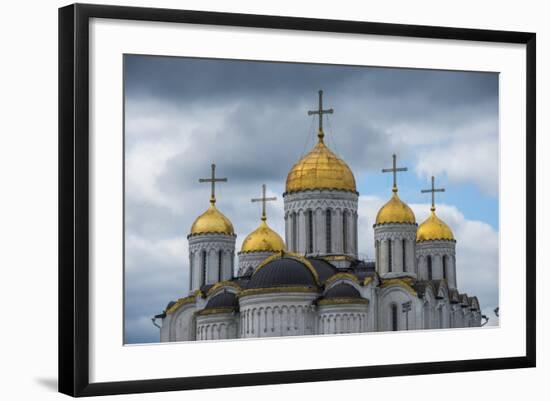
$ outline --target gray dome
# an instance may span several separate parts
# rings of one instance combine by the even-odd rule
[[[325,299],[334,298],[360,298],[361,296],[359,292],[355,288],[350,285],[344,283],[340,283],[332,287],[325,293],[324,297]]]
[[[282,257],[270,261],[256,270],[252,276],[248,285],[247,289],[265,288],[287,286],[304,286],[317,287],[315,275],[310,270],[306,264],[299,260],[289,257]]]
[[[309,262],[313,265],[319,276],[319,280],[322,282],[326,281],[330,277],[338,272],[337,268],[328,262],[322,259],[308,258]]]
[[[224,291],[214,296],[214,297],[209,300],[205,308],[205,309],[226,308],[230,307],[233,308],[237,307],[238,303],[237,296],[233,293]]]

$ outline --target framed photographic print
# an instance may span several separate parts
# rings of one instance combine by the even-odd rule
[[[59,9],[59,390],[65,394],[83,396],[529,367],[535,366],[535,33],[530,33],[191,11],[77,4]]]

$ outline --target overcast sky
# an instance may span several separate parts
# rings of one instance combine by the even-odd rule
[[[210,176],[210,163],[216,162],[218,175],[229,180],[217,186],[218,208],[233,222],[237,235],[237,252],[246,235],[259,225],[260,204],[250,202],[250,198],[259,196],[262,183],[267,185],[269,195],[279,198],[268,205],[268,223],[284,237],[283,203],[282,198],[286,176],[291,166],[315,144],[317,120],[306,113],[317,106],[319,89],[325,90],[324,105],[335,109],[325,122],[326,142],[353,170],[360,195],[359,253],[365,257],[373,257],[373,224],[377,211],[391,196],[391,175],[379,173],[382,168],[391,167],[391,154],[397,153],[399,166],[408,166],[409,171],[398,176],[399,196],[412,207],[420,224],[428,216],[430,197],[419,190],[429,187],[430,175],[436,175],[436,185],[446,187],[446,192],[437,196],[438,215],[450,225],[457,240],[457,270],[459,291],[478,296],[484,313],[491,317],[490,324],[498,323],[492,311],[498,304],[498,74],[463,72],[240,61],[146,56],[125,56],[125,173],[126,194],[125,339],[127,343],[158,342],[160,332],[151,324],[151,316],[162,312],[168,302],[187,295],[188,285],[187,235],[193,220],[208,207],[210,185],[198,184],[198,178]]]

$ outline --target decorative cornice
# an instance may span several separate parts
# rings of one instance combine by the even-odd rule
[[[170,308],[166,310],[166,315],[169,315],[173,313],[183,305],[191,303],[195,303],[196,299],[196,295],[191,295],[183,298],[179,298]]]
[[[342,298],[330,298],[326,299],[324,298],[317,301],[318,306],[319,305],[338,305],[361,304],[369,304],[369,300],[364,298],[363,298],[362,298],[340,297]]]
[[[241,291],[243,289],[238,284],[232,281],[228,280],[216,283],[208,290],[206,295],[209,296],[218,290],[224,287],[230,287],[234,288],[237,292]]]
[[[204,309],[194,313],[198,316],[201,316],[217,314],[225,314],[232,313],[236,310],[235,309],[231,307],[218,307],[220,308]]]
[[[317,289],[311,287],[303,286],[290,286],[286,287],[272,287],[266,288],[248,289],[241,291],[238,295],[239,298],[250,296],[263,294],[278,293],[318,293]]]
[[[325,282],[325,286],[328,286],[336,281],[346,279],[350,280],[358,284],[359,284],[359,279],[354,275],[350,273],[346,272],[339,272],[329,277]]]
[[[391,279],[383,280],[380,286],[381,289],[384,288],[392,286],[399,286],[403,288],[412,295],[416,296],[418,295],[417,293],[412,286],[412,279],[408,278],[395,278]]]
[[[204,232],[200,233],[194,234],[189,234],[187,237],[187,239],[194,238],[211,235],[221,235],[235,238],[237,235],[233,233],[233,234],[228,233],[224,232]]]

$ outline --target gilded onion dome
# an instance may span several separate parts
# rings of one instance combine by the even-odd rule
[[[432,207],[430,216],[418,227],[416,242],[437,240],[441,240],[454,241],[454,236],[450,227],[437,216],[435,212],[435,207]]]
[[[192,225],[190,235],[207,234],[219,234],[234,235],[234,229],[230,220],[215,207],[215,202],[211,201],[210,206],[207,210],[196,219]]]
[[[392,197],[379,211],[376,218],[376,224],[387,224],[391,223],[412,224],[416,223],[415,215],[411,208],[398,197],[397,192],[397,188],[394,187]]]
[[[260,226],[246,237],[241,248],[241,252],[278,252],[285,251],[285,244],[282,238],[273,230],[269,227],[265,219],[262,218]]]
[[[306,190],[323,189],[330,189],[356,192],[356,185],[354,175],[346,163],[332,152],[325,144],[323,139],[324,134],[321,129],[318,134],[319,140],[312,150],[294,165],[288,174],[286,182],[286,193]]]
[[[435,198],[435,192],[445,192],[445,188],[435,188],[435,177],[431,176],[431,188],[422,190],[421,193],[431,193],[431,215],[417,228],[417,236],[416,240],[417,242],[442,240],[453,241],[455,240],[452,232],[448,225],[444,222],[436,215]]]

